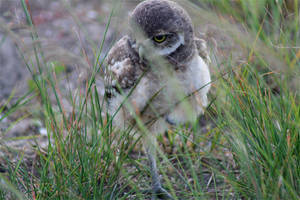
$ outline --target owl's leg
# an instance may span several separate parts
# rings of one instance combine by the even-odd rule
[[[156,199],[157,197],[161,199],[173,199],[171,195],[162,187],[156,163],[156,152],[154,144],[149,144],[151,145],[147,145],[146,151],[148,156],[150,167],[151,176],[152,180],[152,199]]]

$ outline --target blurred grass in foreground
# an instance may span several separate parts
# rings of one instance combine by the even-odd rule
[[[236,68],[229,57],[225,62],[226,74],[214,74],[214,92],[211,99],[215,99],[206,113],[216,125],[203,134],[199,125],[195,123],[191,127],[179,126],[165,137],[159,136],[160,145],[170,154],[161,153],[160,169],[168,189],[180,199],[300,199],[300,109],[298,88],[292,88],[290,83],[299,75],[299,4],[298,0],[282,1],[254,0],[234,1],[206,0],[207,4],[213,11],[233,19],[244,26],[262,41],[259,45],[264,45],[276,52],[277,59],[283,60],[285,75],[270,70],[268,62],[250,48],[247,62],[238,66],[238,72],[234,70]],[[145,199],[142,189],[150,188],[149,171],[143,157],[138,157],[134,151],[137,142],[132,131],[117,132],[111,124],[111,117],[106,115],[95,85],[95,74],[101,66],[102,61],[94,63],[92,76],[86,87],[87,93],[69,95],[69,99],[73,106],[73,113],[69,117],[64,111],[55,78],[55,70],[50,70],[51,63],[44,62],[42,49],[35,43],[35,56],[37,65],[28,65],[43,105],[41,111],[45,118],[44,123],[48,131],[49,145],[47,150],[37,149],[38,159],[32,163],[38,173],[33,174],[28,166],[22,164],[22,156],[19,163],[11,163],[7,160],[8,167],[6,177],[0,174],[0,198],[4,199],[9,191],[12,199]],[[22,1],[29,25],[33,27],[25,2]],[[49,96],[49,87],[56,98],[56,106],[51,102]],[[33,30],[32,35],[33,41],[38,41],[38,35]]]

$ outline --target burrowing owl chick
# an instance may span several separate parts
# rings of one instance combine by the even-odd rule
[[[153,188],[153,191],[157,194],[162,192],[161,197],[172,198],[170,194],[162,188],[156,167],[155,154],[155,135],[164,131],[168,124],[177,124],[196,119],[197,116],[201,114],[208,103],[207,96],[210,86],[210,75],[208,65],[210,60],[206,49],[206,45],[205,41],[195,37],[191,19],[185,10],[176,3],[168,0],[146,0],[139,4],[133,11],[129,19],[130,32],[118,41],[111,49],[106,59],[106,71],[105,75],[106,93],[109,114],[114,115],[114,123],[118,128],[123,129],[134,124],[144,125],[138,129],[145,134],[144,141],[150,162]],[[190,96],[187,98],[182,98],[185,96]],[[138,117],[139,123],[136,122]],[[183,102],[178,103],[183,99]]]

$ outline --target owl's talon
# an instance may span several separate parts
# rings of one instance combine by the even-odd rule
[[[172,200],[174,199],[165,189],[160,186],[159,187],[155,187],[153,188],[153,192],[152,199],[156,199],[158,197],[160,199],[165,199]]]

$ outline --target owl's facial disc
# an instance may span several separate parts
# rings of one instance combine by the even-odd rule
[[[154,47],[158,55],[163,56],[168,56],[174,52],[182,45],[184,45],[184,34],[182,33],[174,34],[176,33],[171,33],[169,34],[164,34],[154,35],[152,39]]]
[[[158,56],[167,57],[169,56],[177,50],[180,46],[185,44],[184,35],[183,33],[163,33],[161,32],[151,37],[142,39],[136,41],[136,45],[134,45],[134,46],[140,57],[141,58],[145,58],[148,54],[154,55],[154,54]]]

